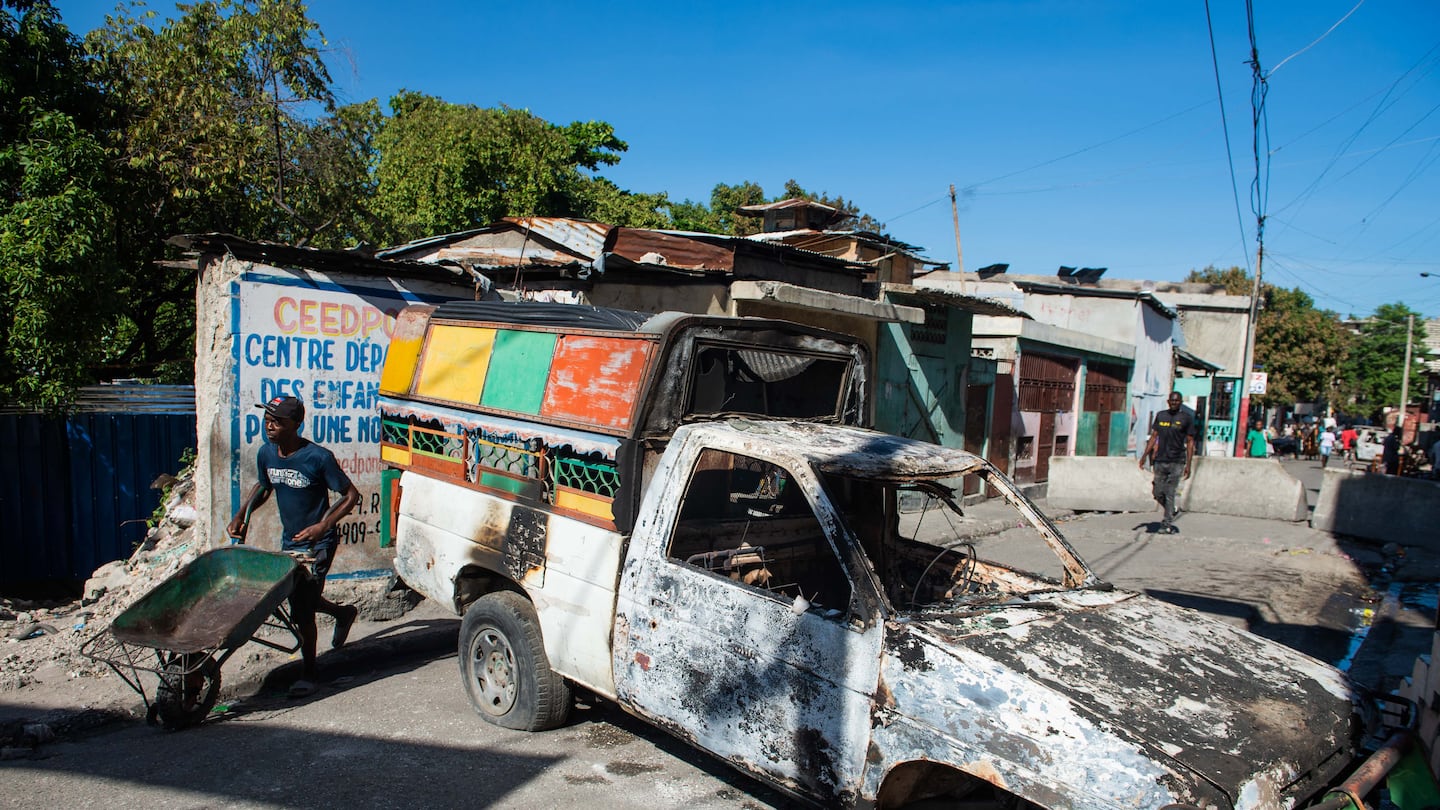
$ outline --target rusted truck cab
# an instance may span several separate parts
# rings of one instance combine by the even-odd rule
[[[1298,653],[1197,613],[1110,588],[1093,574],[1052,523],[987,462],[968,453],[866,430],[864,347],[840,336],[769,321],[582,313],[605,322],[557,323],[568,314],[462,306],[402,315],[383,381],[384,457],[402,471],[393,498],[397,573],[412,587],[463,615],[459,642],[461,679],[477,712],[499,726],[537,730],[562,724],[578,685],[770,783],[825,806],[899,807],[922,800],[1052,810],[1135,808],[1289,809],[1324,787],[1354,760],[1357,701],[1342,673]],[[969,530],[959,498],[973,475],[1013,509],[1000,533]]]

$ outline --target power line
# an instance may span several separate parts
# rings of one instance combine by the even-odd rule
[[[1022,174],[1071,158],[1129,137],[1194,111],[1208,105],[1208,99],[1193,106],[1119,135],[1028,167],[966,186],[965,191],[970,193],[982,186]]]
[[[1356,5],[1339,20],[1336,22],[1319,37],[1303,48],[1281,60],[1269,71],[1269,75],[1273,76],[1283,65],[1312,48],[1335,30],[1351,16],[1364,4],[1365,0],[1359,0]]]
[[[1209,36],[1219,110],[1220,111],[1229,172],[1232,188],[1232,192],[1242,247],[1246,244],[1243,216],[1240,206],[1238,194],[1238,183],[1234,167],[1233,154],[1228,129],[1228,122],[1225,115],[1222,84],[1218,67],[1218,59],[1215,44],[1213,25],[1210,11],[1209,0],[1205,1],[1207,29]],[[1248,250],[1243,250],[1247,272],[1253,275],[1254,271],[1250,264]]]

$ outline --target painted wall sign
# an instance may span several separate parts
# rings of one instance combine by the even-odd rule
[[[381,516],[380,473],[383,467],[379,451],[381,424],[378,406],[380,375],[398,311],[408,304],[436,300],[402,290],[356,286],[249,272],[232,286],[235,376],[231,444],[233,465],[231,503],[236,505],[255,482],[257,449],[265,442],[262,410],[253,406],[277,396],[296,396],[305,404],[306,414],[301,435],[328,448],[362,493],[361,503],[338,527],[342,546],[336,557],[334,575],[367,576],[389,573],[391,552],[379,548]],[[274,506],[267,504],[253,517],[248,542],[263,548],[278,548],[280,525]]]

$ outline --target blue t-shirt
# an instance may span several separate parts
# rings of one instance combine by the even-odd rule
[[[346,492],[352,484],[329,450],[308,440],[302,447],[287,457],[281,457],[277,447],[269,443],[263,444],[258,451],[257,465],[261,485],[273,490],[282,524],[282,548],[291,545],[293,536],[302,529],[321,521],[330,507],[329,491]],[[337,540],[333,532],[315,543],[318,545]]]

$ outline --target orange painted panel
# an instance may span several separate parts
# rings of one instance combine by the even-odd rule
[[[624,430],[631,426],[640,386],[656,345],[649,340],[575,335],[564,335],[557,343],[541,410],[543,416],[567,419],[614,430]]]
[[[478,403],[491,357],[496,333],[496,329],[437,324],[432,326],[414,393],[422,396],[472,405]]]

